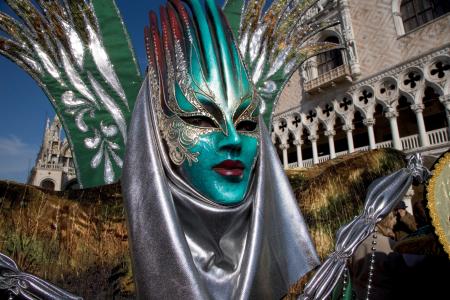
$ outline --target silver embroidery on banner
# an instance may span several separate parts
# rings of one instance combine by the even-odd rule
[[[239,45],[240,52],[243,56],[245,54],[247,49],[249,37],[249,31],[247,31],[243,36]]]
[[[69,42],[71,52],[77,64],[80,69],[83,69],[84,59],[84,47],[81,39],[76,31],[73,27],[63,20],[61,19],[60,21]]]
[[[287,57],[291,49],[291,47],[286,47],[288,48],[283,49],[283,51],[278,55],[268,73],[265,77],[266,79],[271,77],[272,76],[285,64],[286,60]]]
[[[275,82],[273,81],[267,81],[264,83],[264,87],[260,90],[266,93],[272,93],[276,92],[277,88],[277,86]]]
[[[260,79],[263,73],[266,61],[266,59],[267,45],[264,45],[261,55],[260,55],[255,68],[252,79],[254,83],[255,82],[258,82]]]
[[[7,1],[20,18],[22,23],[7,15],[0,13],[0,27],[14,40],[5,42],[1,53],[7,55],[28,72],[45,89],[47,81],[56,81],[63,90],[60,95],[51,95],[50,99],[55,105],[55,98],[61,101],[64,113],[74,121],[77,130],[85,134],[82,143],[87,150],[95,150],[90,165],[94,169],[105,163],[104,181],[109,182],[115,177],[113,164],[121,168],[123,163],[118,152],[123,150],[117,142],[119,132],[125,143],[127,128],[122,108],[129,109],[125,93],[103,44],[91,3],[83,3],[83,9],[74,13],[83,13],[81,22],[75,24],[75,16],[71,10],[71,4],[64,0],[47,2],[38,0],[36,5],[27,2]],[[97,78],[83,70],[88,53],[92,56]],[[90,121],[105,112],[113,118],[108,121],[98,122]],[[36,6],[42,10],[36,9],[29,5]]]
[[[35,72],[41,75],[42,75],[43,71],[41,65],[39,63],[27,56],[23,55],[22,58],[26,64],[32,68]]]
[[[117,165],[122,168],[123,164],[123,162],[121,158],[116,153],[112,151],[108,152],[110,153],[113,159],[116,164]]]
[[[91,167],[95,169],[96,167],[97,169],[103,159],[104,153],[103,146],[103,142],[98,152],[96,153],[91,161]]]
[[[84,142],[86,147],[89,149],[97,149],[100,144],[102,140],[97,130],[95,130],[95,136],[90,138],[85,138]]]
[[[119,150],[120,148],[121,147],[117,144],[113,142],[109,141],[107,141],[109,147],[114,150]]]
[[[87,31],[89,35],[89,47],[91,51],[94,61],[103,77],[107,80],[110,85],[119,96],[128,109],[129,109],[128,103],[123,89],[109,59],[109,57],[101,42],[99,37],[90,24],[87,24]]]
[[[57,67],[51,60],[48,54],[43,51],[41,47],[37,44],[35,43],[33,44],[35,52],[40,59],[46,71],[56,80],[63,86],[66,86],[61,79],[61,75]]]
[[[284,72],[285,77],[286,75],[291,73],[296,64],[296,62],[294,58],[293,60],[290,61],[285,65]]]
[[[115,104],[114,100],[107,94],[101,86],[95,79],[89,71],[88,76],[91,84],[100,100],[115,121],[123,137],[125,142],[127,138],[127,128],[125,118],[122,112],[119,107]]]
[[[118,131],[117,126],[113,125],[108,125],[110,126],[104,125],[103,121],[101,121],[100,124],[102,133],[107,137],[112,137],[116,135]]]
[[[88,88],[80,77],[78,73],[74,68],[70,62],[68,57],[65,51],[64,51],[61,46],[61,51],[60,51],[65,71],[72,85],[84,96],[90,101],[94,103],[96,103],[95,99],[91,92],[90,92]]]
[[[114,182],[115,175],[114,172],[109,156],[106,152],[105,154],[105,162],[104,173],[105,183],[110,184]]]
[[[90,108],[87,108],[80,110],[78,114],[76,115],[75,120],[77,127],[81,132],[88,132],[89,129],[87,125],[84,120],[84,117],[85,113],[90,112],[91,110]]]
[[[73,91],[66,91],[62,96],[62,102],[67,106],[71,107],[75,107],[83,105],[87,104],[86,103],[84,100],[75,98],[75,95]]]
[[[251,39],[249,52],[250,50],[250,56],[251,62],[254,62],[257,57],[261,47],[263,37],[267,27],[267,25],[263,24],[265,25],[258,25],[258,27],[253,35]]]

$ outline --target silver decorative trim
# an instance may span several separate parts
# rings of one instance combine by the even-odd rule
[[[116,135],[118,131],[117,126],[113,125],[108,125],[110,126],[104,125],[103,121],[101,121],[100,124],[101,130],[103,134],[107,137],[112,137]]]
[[[85,138],[84,142],[86,147],[89,149],[97,149],[101,141],[101,138],[97,130],[95,130],[95,136],[90,138]],[[94,167],[95,169],[98,165]]]
[[[41,75],[43,75],[43,71],[41,65],[37,62],[31,58],[27,56],[23,55],[21,57],[25,63],[29,66],[37,73]]]
[[[77,64],[80,69],[83,69],[84,61],[84,49],[83,42],[74,28],[62,19],[60,19],[60,22],[64,30],[66,36],[69,42],[70,49],[73,56],[74,57]]]
[[[94,61],[105,80],[107,80],[110,85],[113,89],[119,96],[128,109],[129,108],[125,93],[116,74],[110,61],[107,53],[103,46],[99,36],[97,34],[86,19],[87,26],[87,30],[89,38],[89,47],[91,51]]]
[[[75,107],[83,105],[87,104],[86,103],[83,99],[75,98],[75,95],[73,91],[67,91],[63,93],[62,98],[62,102],[67,106],[71,107]]]
[[[90,92],[88,88],[80,77],[78,73],[72,65],[66,53],[63,49],[62,46],[60,52],[65,71],[72,85],[85,97],[90,101],[93,103],[96,103],[95,99],[91,92]]]
[[[249,52],[250,50],[250,59],[253,63],[254,62],[258,55],[261,48],[262,40],[267,27],[267,25],[263,24],[264,25],[259,25],[252,37],[251,39]]]
[[[252,80],[254,83],[259,81],[261,79],[264,69],[266,65],[266,60],[267,46],[266,43],[263,47],[262,53],[261,53],[254,69]]]
[[[269,78],[275,74],[285,63],[288,55],[291,49],[291,47],[289,46],[280,53],[274,61],[274,62],[268,73],[265,77],[266,79]]]
[[[84,121],[84,116],[86,112],[90,112],[91,110],[90,108],[87,108],[80,110],[78,114],[76,115],[75,120],[77,127],[81,132],[88,132],[89,129],[87,125]]]
[[[33,46],[35,51],[37,55],[40,59],[46,71],[56,80],[63,86],[65,86],[61,79],[61,75],[57,67],[52,61],[48,55],[42,49],[37,43],[34,43]]]
[[[110,184],[114,182],[115,174],[112,166],[111,161],[108,154],[106,152],[105,155],[105,162],[104,175],[105,183]]]
[[[121,168],[123,167],[123,161],[115,152],[110,150],[109,152],[111,155],[115,163]],[[112,145],[117,146],[115,149],[118,149],[118,145],[114,144]],[[108,144],[111,146],[112,149],[111,143]]]
[[[119,107],[115,103],[113,99],[105,92],[101,86],[95,79],[89,71],[88,76],[91,84],[100,100],[105,107],[108,111],[115,121],[123,137],[125,144],[127,137],[127,127],[125,119],[123,114]]]

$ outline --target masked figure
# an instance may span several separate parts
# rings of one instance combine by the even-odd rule
[[[160,9],[160,27],[154,13],[150,13],[150,27],[146,34],[149,63],[147,77],[139,95],[130,127],[123,181],[123,187],[132,246],[133,270],[139,298],[226,299],[278,299],[287,293],[289,286],[318,264],[318,259],[287,179],[272,144],[266,127],[259,114],[260,98],[249,78],[223,14],[212,1],[206,1],[204,7],[199,1],[173,2]]]
[[[320,52],[340,48],[336,44],[312,42],[311,38],[318,32],[336,24],[336,20],[314,19],[316,3],[325,4],[333,1],[275,1],[264,11],[265,1],[226,0],[223,9],[218,9],[213,0],[172,1],[161,9],[159,24],[155,13],[150,13],[150,28],[145,32],[149,66],[136,103],[131,124],[129,119],[140,77],[122,20],[113,0],[69,1],[36,1],[42,9],[37,9],[30,1],[6,1],[10,6],[22,20],[24,24],[5,14],[0,14],[0,27],[11,39],[0,37],[0,53],[10,58],[32,75],[48,94],[66,128],[77,161],[80,183],[85,187],[114,182],[120,177],[124,145],[127,140],[124,170],[122,177],[137,294],[140,299],[279,299],[286,293],[289,286],[318,264],[318,259],[289,184],[270,139],[266,124],[270,124],[272,110],[285,84],[302,62]],[[363,213],[337,232],[336,249],[317,271],[304,290],[301,299],[324,299],[330,294],[355,249],[373,230],[377,221],[382,219],[402,198],[414,179],[424,183],[428,174],[419,156],[412,156],[409,166],[375,182],[369,188]],[[30,299],[80,299],[43,280],[21,271],[11,259],[0,253],[0,291]]]

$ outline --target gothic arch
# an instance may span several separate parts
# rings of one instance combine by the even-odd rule
[[[441,128],[448,127],[446,115],[445,108],[439,99],[440,96],[442,96],[442,90],[436,88],[436,86],[428,83],[423,87],[422,99],[424,107],[424,119],[427,132],[430,131]]]
[[[417,66],[413,66],[403,71],[399,76],[398,85],[399,83],[399,90],[402,91],[409,93],[415,93],[423,84],[425,80],[425,75],[422,69]]]
[[[324,41],[328,38],[332,37],[336,37],[341,45],[342,43],[343,45],[343,39],[339,32],[338,32],[335,30],[329,29],[325,29],[327,30],[322,31],[319,38],[318,39],[319,42],[323,42]]]
[[[405,97],[407,101],[410,105],[414,105],[415,103],[414,97],[411,93],[407,92],[404,91],[400,89],[399,92],[399,98],[401,97]]]
[[[274,136],[275,144],[278,140],[279,141],[281,145],[281,139],[280,135],[276,132],[275,131],[272,133]]]
[[[400,137],[410,136],[418,133],[419,131],[417,123],[417,119],[414,108],[414,99],[409,93],[405,93],[401,92],[398,99],[398,104],[397,108],[398,116],[398,128]],[[416,106],[416,109],[420,107],[421,106]]]
[[[439,96],[443,96],[444,95],[444,91],[442,87],[438,84],[432,81],[426,80],[425,79],[425,83],[423,87],[421,88],[425,91],[428,88],[432,88]]]
[[[288,124],[287,125],[291,133],[292,132],[295,136],[297,138],[299,138],[301,136],[301,132],[300,131],[302,127],[302,120],[301,115],[299,112],[295,112],[291,114],[287,119]]]
[[[54,191],[56,186],[54,180],[49,178],[46,178],[42,180],[39,185],[40,187],[45,189],[47,190]]]
[[[316,57],[316,64],[317,72],[318,76],[322,75],[333,69],[337,68],[345,63],[345,56],[342,49],[334,49],[318,54]],[[326,42],[335,43],[340,45],[344,44],[341,37],[336,31],[328,30],[323,33],[319,39],[319,42]]]
[[[282,144],[286,143],[288,139],[288,123],[287,118],[283,117],[281,118],[280,118],[276,121],[274,131],[276,134],[276,136],[280,138]]]
[[[450,94],[450,55],[441,55],[437,57],[430,61],[430,62],[426,67],[426,78],[428,78],[433,82],[439,83],[443,88],[444,95]]]
[[[358,89],[353,93],[353,102],[356,110],[360,112],[366,119],[371,119],[375,111],[375,107],[377,104],[375,92],[372,86],[368,85],[364,85]]]
[[[398,102],[399,92],[398,81],[396,77],[390,76],[386,76],[381,79],[377,82],[376,82],[374,86],[374,90],[376,98],[377,103],[379,103],[385,108],[391,108],[395,109],[396,103]]]

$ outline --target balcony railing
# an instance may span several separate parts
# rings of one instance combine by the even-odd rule
[[[447,128],[442,128],[444,129],[439,129],[428,132],[427,133],[429,140],[430,146],[442,144],[448,142],[449,142],[448,132]]]
[[[400,140],[404,151],[407,153],[416,152],[421,152],[426,151],[430,147],[443,146],[449,146],[450,141],[449,137],[449,133],[447,127],[427,132],[427,134],[429,141],[429,147],[422,147],[420,145],[419,137],[417,134],[401,138]],[[377,149],[385,148],[389,148],[393,147],[392,141],[384,141],[375,145]],[[312,157],[311,159],[303,160],[302,164],[304,168],[308,168],[314,165]],[[330,155],[326,155],[318,157],[319,163],[325,162],[330,159]],[[355,149],[355,152],[361,152],[369,150],[369,146],[364,146]],[[348,151],[344,151],[336,153],[336,157],[339,157],[348,154]],[[288,168],[298,168],[298,162],[288,164]]]
[[[351,74],[350,69],[348,65],[344,64],[337,67],[325,73],[318,76],[318,77],[304,83],[304,88],[306,92],[310,93],[315,91],[323,87],[332,85],[334,82],[338,82],[346,79],[351,81]]]
[[[401,142],[403,150],[407,150],[416,149],[420,147],[419,136],[418,134],[410,136],[403,138],[401,138]]]

